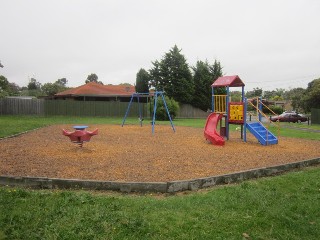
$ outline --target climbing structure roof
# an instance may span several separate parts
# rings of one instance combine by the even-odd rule
[[[245,86],[245,85],[239,77],[238,75],[233,75],[235,76],[226,76],[220,77],[210,86],[215,87],[240,87]]]

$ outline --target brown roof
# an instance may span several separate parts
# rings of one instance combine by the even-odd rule
[[[131,85],[103,85],[98,83],[92,82],[91,82],[84,85],[61,92],[60,92],[54,95],[57,96],[108,96],[131,96],[134,92],[135,94],[135,87]]]
[[[220,77],[210,86],[215,87],[225,87],[227,86],[232,87],[236,87],[245,86],[245,85],[242,81],[238,75],[233,75],[235,76],[226,76]]]

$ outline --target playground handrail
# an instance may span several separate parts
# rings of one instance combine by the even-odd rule
[[[271,123],[276,127],[277,131],[277,135],[279,138],[280,134],[280,125],[278,121],[277,124],[271,121],[269,117],[265,114],[257,107],[251,102],[249,100],[248,103],[249,103],[256,109],[257,113],[257,115],[260,114],[266,118],[267,120],[268,118],[269,123]],[[260,102],[265,106],[275,115],[278,115],[276,114],[269,108],[258,99],[257,103],[258,102]],[[262,124],[262,123],[259,119],[258,122]],[[267,141],[268,139],[268,133],[267,135]],[[268,127],[267,128],[268,130]]]
[[[214,112],[219,113],[226,113],[227,110],[226,105],[226,101],[227,95],[214,95]]]

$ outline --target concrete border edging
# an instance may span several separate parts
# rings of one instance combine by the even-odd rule
[[[63,179],[53,178],[31,177],[0,176],[0,185],[7,186],[16,186],[37,189],[73,189],[96,190],[109,190],[129,193],[130,192],[147,192],[170,193],[185,191],[191,191],[214,186],[239,182],[250,179],[275,175],[295,169],[320,164],[320,158],[307,160],[275,166],[249,170],[245,171],[228,174],[202,178],[177,181],[161,182],[127,182],[105,181],[84,180],[76,179]]]

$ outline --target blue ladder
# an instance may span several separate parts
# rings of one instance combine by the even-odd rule
[[[262,145],[267,145],[278,144],[278,138],[269,131],[259,122],[255,122],[251,123],[246,123],[246,127],[258,140]]]

